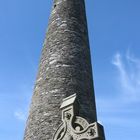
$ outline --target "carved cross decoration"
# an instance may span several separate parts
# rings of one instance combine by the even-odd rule
[[[57,130],[54,135],[53,140],[105,140],[104,136],[103,127],[99,123],[95,122],[91,124],[90,124],[83,118],[79,116],[75,116],[76,112],[75,110],[77,110],[76,94],[73,95],[68,97],[64,99],[62,104],[60,108],[61,108],[62,112],[62,119],[63,123],[61,124]]]

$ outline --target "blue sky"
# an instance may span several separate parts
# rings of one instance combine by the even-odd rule
[[[104,125],[106,137],[107,140],[123,140],[121,139],[134,140],[139,139],[140,123],[140,108],[139,110],[140,102],[140,38],[139,40],[140,34],[140,1],[138,0],[86,0],[86,4],[89,30],[90,43],[93,67],[93,72],[98,116],[98,120]],[[32,94],[33,87],[37,71],[41,50],[47,27],[49,14],[51,9],[52,0],[44,0],[38,1],[30,0],[0,0],[0,140],[22,140],[29,106]]]

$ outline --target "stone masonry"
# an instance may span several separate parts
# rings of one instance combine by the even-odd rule
[[[85,119],[90,123],[97,121],[96,115],[96,111],[93,85],[91,64],[89,43],[86,17],[84,0],[54,0],[53,6],[49,22],[48,30],[46,36],[44,43],[40,62],[39,69],[36,81],[33,94],[32,101],[25,131],[24,140],[52,140],[54,134],[58,127],[62,123],[61,118],[61,113],[60,106],[63,99],[75,93],[76,93],[79,105],[79,115]]]

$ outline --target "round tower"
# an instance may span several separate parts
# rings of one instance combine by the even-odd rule
[[[42,51],[41,60],[40,59],[39,69],[37,77],[35,84],[33,96],[26,128],[24,138],[24,140],[52,140],[54,134],[58,127],[61,123],[61,114],[60,107],[63,99],[75,93],[77,94],[77,99],[79,106],[78,111],[78,115],[84,118],[90,123],[97,121],[96,115],[96,111],[94,93],[91,63],[89,43],[88,36],[87,23],[85,9],[85,5],[84,0],[54,0],[52,11],[50,17],[48,28]]]

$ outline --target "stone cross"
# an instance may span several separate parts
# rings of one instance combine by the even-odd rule
[[[102,125],[96,122],[90,124],[83,118],[79,116],[77,116],[78,112],[79,104],[78,106],[78,101],[76,99],[76,94],[74,94],[70,96],[69,97],[64,99],[62,104],[60,108],[61,108],[62,112],[62,119],[63,123],[60,125],[55,134],[53,140],[105,140],[104,137],[104,133]]]

